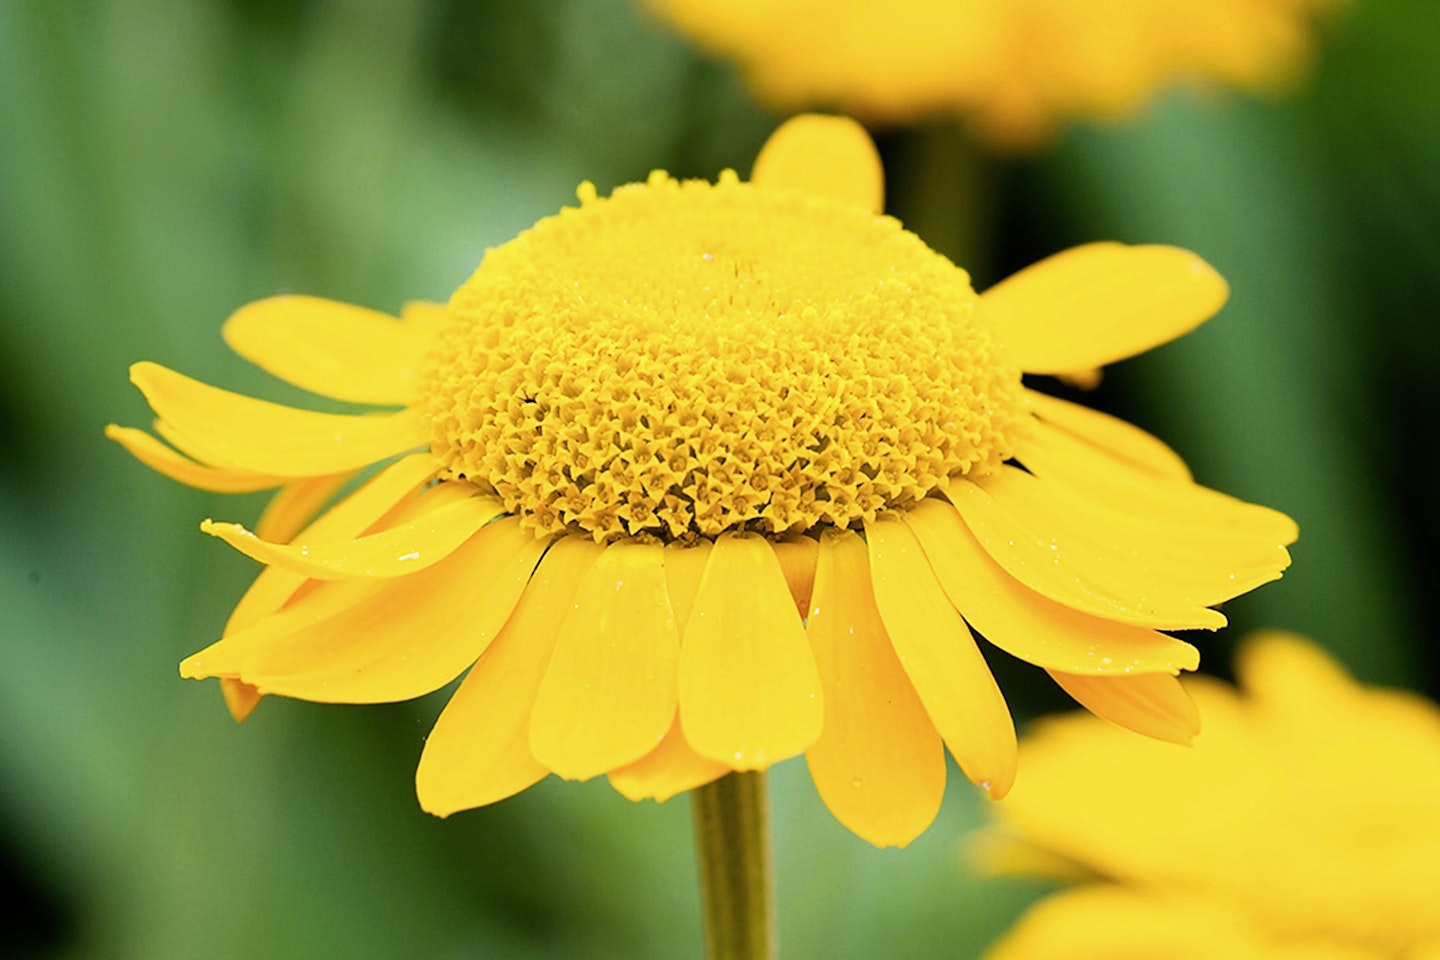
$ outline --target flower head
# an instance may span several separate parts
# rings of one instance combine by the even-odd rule
[[[1186,751],[1126,735],[1090,717],[1075,715],[1049,720],[1020,744],[1025,776],[1010,797],[992,808],[1000,823],[980,847],[995,870],[1091,881],[1042,900],[988,956],[992,960],[1096,960],[1118,956],[1372,960],[1440,957],[1440,708],[1410,693],[1361,687],[1328,655],[1297,636],[1274,633],[1249,638],[1236,666],[1241,689],[1200,677],[1186,683],[1205,716],[1205,730]]]
[[[1206,319],[1226,297],[1224,282],[1194,255],[1170,248],[1096,244],[1056,256],[977,297],[966,274],[879,212],[881,175],[873,146],[858,125],[838,118],[801,117],[779,130],[758,158],[752,181],[678,182],[660,172],[603,198],[583,184],[579,202],[493,251],[445,306],[413,305],[399,318],[294,295],[248,305],[224,326],[231,347],[276,375],[320,394],[390,409],[356,416],[312,413],[227,393],[147,362],[131,369],[171,447],[140,431],[111,427],[111,435],[160,472],[208,490],[281,489],[255,530],[207,521],[202,528],[266,565],[218,641],[181,664],[185,677],[220,677],[239,716],[263,693],[332,702],[394,702],[432,692],[469,670],[428,738],[416,780],[422,806],[441,815],[503,799],[552,772],[577,780],[605,773],[625,796],[665,798],[734,770],[760,769],[803,751],[821,795],[843,823],[877,844],[906,844],[934,818],[944,788],[946,744],[969,777],[999,797],[1014,778],[1015,736],[1007,708],[970,631],[1042,668],[1090,708],[1151,735],[1186,740],[1196,720],[1173,675],[1198,663],[1195,648],[1158,630],[1223,625],[1213,605],[1280,575],[1296,530],[1288,517],[1199,487],[1165,445],[1125,423],[1024,387],[1021,374],[1090,370],[1168,340]]]
[[[1316,13],[1339,5],[1339,0],[1127,0],[1098,4],[1081,0],[894,0],[884,3],[861,0],[733,0],[722,5],[689,0],[646,0],[648,6],[711,52],[737,61],[753,91],[766,103],[781,110],[818,105],[834,107],[875,123],[906,123],[928,115],[959,114],[990,142],[1015,148],[1034,144],[1066,117],[1112,118],[1131,112],[1167,86],[1187,80],[1268,92],[1289,85],[1308,59],[1312,45],[1310,21]]]

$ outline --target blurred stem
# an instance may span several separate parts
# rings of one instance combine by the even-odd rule
[[[692,806],[700,880],[707,960],[772,960],[776,955],[775,914],[765,772],[734,772],[692,791]]]
[[[948,122],[913,128],[898,136],[893,146],[890,185],[894,196],[888,210],[932,248],[969,272],[977,285],[988,283],[991,264],[987,253],[993,240],[987,231],[994,217],[992,184],[987,159],[958,123]]]

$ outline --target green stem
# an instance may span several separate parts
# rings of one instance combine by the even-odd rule
[[[691,792],[701,890],[707,960],[772,960],[777,956],[766,778],[764,772],[734,772]]]

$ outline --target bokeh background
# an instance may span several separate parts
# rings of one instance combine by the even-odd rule
[[[302,399],[227,353],[218,326],[241,303],[288,290],[395,310],[407,299],[445,299],[491,247],[568,202],[582,178],[606,190],[660,167],[693,177],[748,165],[777,118],[754,107],[728,67],[703,59],[623,0],[310,0],[2,0],[0,37],[0,882],[15,919],[0,929],[0,956],[53,958],[698,957],[699,925],[686,799],[631,805],[604,785],[546,782],[510,801],[440,822],[419,811],[412,772],[440,699],[380,707],[332,707],[269,699],[242,728],[228,718],[215,685],[179,681],[177,660],[213,640],[254,565],[196,529],[203,517],[253,521],[260,501],[191,492],[150,473],[101,437],[106,422],[147,425],[148,411],[125,377],[129,362],[150,358],[224,386],[281,400]],[[1067,245],[1094,239],[1175,243],[1199,251],[1232,282],[1231,304],[1198,333],[1112,369],[1089,401],[1150,428],[1177,446],[1205,483],[1291,512],[1303,529],[1287,578],[1229,605],[1232,630],[1201,638],[1206,670],[1224,675],[1234,640],[1249,626],[1283,626],[1308,633],[1337,653],[1361,679],[1436,693],[1440,339],[1440,7],[1433,0],[1360,0],[1325,27],[1310,82],[1284,101],[1176,93],[1121,126],[1072,125],[1050,148],[1026,158],[979,157],[950,124],[879,132],[895,212],[971,265],[979,287]],[[957,850],[983,805],[956,773],[939,822],[904,852],[873,850],[826,813],[798,760],[773,771],[782,952],[794,957],[974,958],[1043,888],[969,877]],[[994,657],[1004,688],[1021,718],[1064,707],[1038,674]]]

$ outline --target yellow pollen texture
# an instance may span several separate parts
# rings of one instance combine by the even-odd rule
[[[966,274],[892,220],[844,203],[746,184],[728,170],[717,183],[674,180],[661,172],[601,199],[588,183],[579,189],[580,202],[490,252],[450,303],[451,318],[422,376],[421,397],[445,476],[490,489],[536,533],[583,532],[601,541],[648,534],[666,540],[745,529],[776,535],[830,523],[841,528],[914,503],[953,476],[991,471],[1009,456],[1025,412],[1019,372],[992,336]]]

